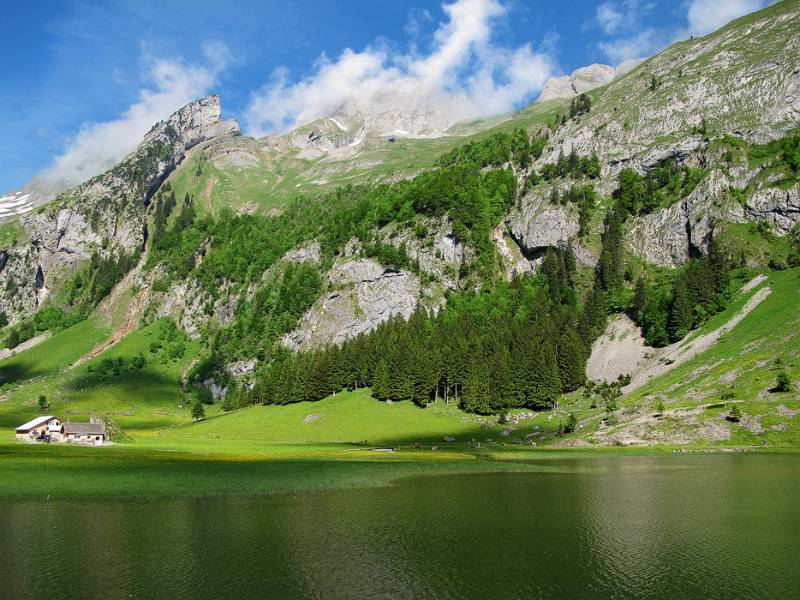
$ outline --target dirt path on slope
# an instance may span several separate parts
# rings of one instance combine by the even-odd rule
[[[706,334],[681,341],[666,347],[656,353],[644,364],[642,369],[633,375],[631,383],[622,390],[624,394],[628,394],[645,384],[651,379],[664,374],[707,350],[719,340],[722,335],[729,332],[737,325],[771,293],[771,288],[765,287],[756,292],[737,313],[719,328]],[[741,288],[747,292],[763,281],[763,278],[755,283],[752,281]]]
[[[114,330],[109,338],[75,361],[68,369],[73,369],[99,355],[116,344],[138,327],[141,316],[148,297],[149,288],[144,288],[136,293],[128,302],[121,324]],[[147,259],[147,254],[145,250],[136,266],[124,276],[122,280],[117,284],[109,295],[97,306],[96,311],[112,322],[114,314],[122,302],[126,302],[126,296],[132,289],[137,278],[140,274]]]
[[[7,348],[0,350],[0,360],[4,360],[33,347],[51,337],[52,333],[47,331],[22,343],[11,349]]]

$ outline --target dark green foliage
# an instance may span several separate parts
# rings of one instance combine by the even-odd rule
[[[587,357],[587,347],[575,329],[569,328],[560,337],[558,345],[558,362],[560,378],[563,389],[568,392],[579,389],[586,382],[585,367]]]
[[[462,164],[480,168],[490,166],[499,166],[512,161],[524,168],[541,155],[546,140],[534,140],[533,144],[525,131],[519,128],[509,132],[501,132],[480,140],[472,142],[445,153],[439,160],[439,166],[446,167]]]
[[[591,107],[591,99],[587,94],[583,93],[572,99],[569,112],[571,118],[590,112]]]
[[[407,254],[405,243],[396,248],[394,245],[377,242],[372,243],[363,244],[363,252],[366,257],[373,258],[385,266],[395,269],[415,269],[415,265],[412,265]]]
[[[203,419],[205,416],[205,412],[202,401],[197,400],[193,404],[191,410],[191,414],[192,418],[196,421]]]
[[[585,178],[594,179],[599,178],[600,172],[600,162],[596,155],[578,157],[574,151],[566,157],[561,153],[555,163],[548,163],[542,167],[541,175],[544,180],[551,180],[558,177],[569,177],[575,179]]]
[[[44,395],[39,395],[38,398],[38,405],[39,409],[43,411],[48,409],[49,408],[49,404],[46,396]]]
[[[749,151],[748,156],[751,161],[766,163],[772,169],[785,172],[785,177],[781,180],[775,181],[775,185],[790,185],[800,179],[800,133],[796,132],[766,144],[752,147]]]
[[[615,191],[614,195],[627,215],[647,214],[668,206],[691,193],[704,175],[704,170],[696,168],[692,168],[684,165],[679,167],[673,159],[669,159],[651,170],[644,177],[631,169],[623,169],[619,176],[619,188]]]
[[[735,404],[731,408],[729,414],[726,418],[730,421],[736,423],[740,421],[742,417],[742,413],[739,405]]]
[[[605,292],[614,292],[620,290],[624,285],[624,222],[627,214],[619,201],[605,215],[604,230],[601,237],[602,247],[597,269],[599,283]]]
[[[788,260],[788,266],[793,268],[800,266],[800,224],[796,224],[787,237],[789,247]]]
[[[631,316],[642,328],[645,339],[652,346],[663,346],[670,342],[679,340],[710,317],[724,308],[729,296],[730,261],[722,252],[717,241],[712,241],[707,255],[697,259],[693,259],[671,274],[665,273],[655,279],[653,285],[648,285],[642,277],[637,283],[630,311]]]
[[[589,348],[592,341],[598,337],[603,331],[607,319],[608,311],[605,294],[597,279],[584,302],[583,309],[578,325],[578,329],[585,346]]]
[[[563,428],[564,433],[570,433],[574,432],[577,427],[578,423],[577,417],[574,413],[570,413],[568,416]]]
[[[775,388],[774,388],[776,392],[788,392],[792,391],[792,385],[790,377],[786,371],[781,371],[778,375],[776,379],[776,384]]]

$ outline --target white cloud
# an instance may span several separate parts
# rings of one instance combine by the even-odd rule
[[[145,76],[148,86],[140,90],[138,101],[130,106],[120,117],[112,121],[84,123],[69,141],[64,151],[54,159],[54,164],[42,173],[41,177],[48,187],[60,189],[79,183],[108,169],[133,150],[155,123],[166,118],[176,110],[195,99],[206,95],[217,82],[218,75],[232,59],[226,46],[220,43],[211,43],[204,46],[204,54],[208,65],[187,65],[176,59],[147,59],[148,68]]]
[[[493,25],[507,10],[497,0],[458,0],[443,7],[448,19],[435,31],[432,50],[426,55],[419,55],[414,48],[406,53],[388,50],[381,47],[369,47],[360,52],[347,48],[335,61],[321,55],[312,76],[290,83],[288,71],[280,70],[273,74],[272,81],[253,95],[244,116],[245,129],[249,134],[260,136],[273,131],[282,131],[330,114],[346,106],[374,107],[378,105],[400,107],[411,101],[431,113],[446,114],[450,121],[503,112],[530,98],[556,69],[554,61],[546,52],[534,51],[530,45],[510,48],[495,43],[492,38]]]
[[[688,22],[688,34],[693,35],[704,35],[720,28],[732,20],[760,9],[770,3],[765,0],[692,0],[689,4],[687,16]]]
[[[658,29],[651,27],[641,29],[639,22],[642,13],[653,8],[653,3],[643,3],[639,0],[626,0],[622,2],[607,2],[599,7],[596,12],[596,21],[607,35],[620,34],[623,30],[630,34],[601,42],[599,46],[602,52],[615,64],[629,59],[647,57],[661,50],[670,44],[693,35],[704,35],[720,28],[732,20],[760,9],[769,4],[771,0],[687,0],[681,6],[686,9],[687,26]],[[637,33],[631,34],[635,29],[640,29]]]
[[[596,9],[596,20],[606,34],[614,34],[619,29],[623,22],[624,16],[615,5],[610,2],[605,2]]]
[[[668,42],[663,33],[651,28],[648,28],[635,35],[628,37],[617,38],[617,39],[599,44],[600,48],[609,59],[612,64],[618,65],[627,60],[647,57],[664,48]]]

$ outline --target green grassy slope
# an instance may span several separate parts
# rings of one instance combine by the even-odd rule
[[[166,350],[151,352],[151,343],[159,344],[166,327],[165,321],[161,320],[132,333],[117,344],[91,360],[73,369],[66,367],[107,338],[108,330],[96,329],[95,321],[87,321],[53,336],[38,346],[0,364],[0,373],[16,374],[15,382],[6,384],[0,397],[0,438],[9,439],[13,437],[13,428],[41,413],[36,400],[41,393],[47,397],[50,405],[46,412],[77,421],[87,421],[91,412],[109,418],[127,432],[168,426],[190,421],[189,410],[180,392],[180,377],[199,348],[196,342],[186,342],[183,356],[171,358]],[[128,369],[117,375],[99,368],[104,360],[122,358],[125,362],[140,354],[145,357],[146,363],[142,369]],[[210,407],[208,413],[213,414],[215,409]]]
[[[374,400],[366,389],[349,392],[343,392],[318,402],[278,406],[256,406],[187,426],[179,427],[163,433],[169,438],[188,438],[258,440],[274,442],[330,442],[337,443],[366,442],[371,445],[406,443],[414,441],[444,444],[443,436],[451,436],[462,443],[477,436],[481,439],[500,435],[497,427],[481,429],[479,417],[461,412],[453,402],[447,405],[442,401],[422,410],[410,402],[386,403]]]
[[[53,374],[67,367],[102,341],[109,335],[111,329],[99,319],[93,318],[79,323],[50,337],[36,346],[0,362],[0,384],[7,387],[13,384]]]
[[[704,407],[698,416],[699,426],[708,421],[722,421],[730,427],[732,444],[759,445],[766,440],[770,447],[800,447],[800,344],[800,269],[770,273],[766,283],[773,291],[745,319],[707,351],[638,390],[623,402],[623,406],[649,406],[661,399],[668,410]],[[780,393],[772,391],[778,372],[787,371],[794,383],[794,392]],[[741,423],[733,424],[723,420],[734,404],[738,404],[744,415]],[[663,427],[681,427],[681,423],[667,420]],[[725,312],[729,314],[743,304],[741,300]],[[716,326],[726,315],[718,315]]]

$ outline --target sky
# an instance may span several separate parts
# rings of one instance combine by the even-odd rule
[[[59,185],[75,184],[109,167],[135,147],[149,127],[193,99],[219,92],[225,117],[239,120],[246,134],[258,136],[281,131],[325,115],[352,98],[393,90],[422,89],[442,109],[463,118],[506,112],[533,102],[547,79],[596,62],[615,66],[627,59],[649,56],[678,40],[709,33],[733,19],[763,7],[770,0],[574,0],[567,2],[528,0],[365,1],[361,0],[233,0],[224,3],[201,0],[121,0],[117,2],[32,0],[6,9],[0,22],[0,51],[5,58],[0,73],[0,193],[16,189],[37,174]]]

